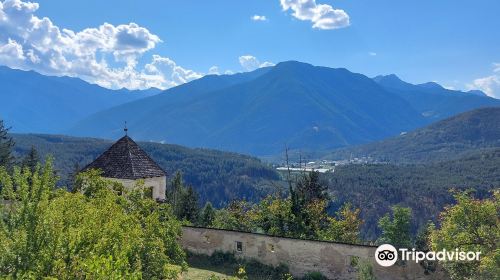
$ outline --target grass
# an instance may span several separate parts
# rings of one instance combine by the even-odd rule
[[[188,254],[187,260],[189,268],[187,272],[183,274],[183,280],[192,280],[201,279],[205,280],[210,279],[212,275],[218,277],[222,280],[234,279],[235,276],[240,268],[244,269],[249,280],[275,280],[284,279],[284,275],[288,273],[288,268],[282,266],[276,267],[267,266],[258,262],[255,260],[247,260],[237,259],[234,255],[229,253],[216,252],[211,256],[192,254]]]
[[[189,267],[188,271],[182,274],[181,279],[184,280],[205,280],[210,279],[211,276],[215,276],[220,278],[221,280],[230,279],[231,277],[230,275],[221,273],[214,271],[208,269],[202,268]]]

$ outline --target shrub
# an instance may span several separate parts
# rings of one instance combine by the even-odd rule
[[[328,278],[327,278],[319,272],[315,271],[314,271],[306,274],[303,278],[303,280],[328,280]]]

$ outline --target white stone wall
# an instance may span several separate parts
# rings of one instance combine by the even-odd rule
[[[166,183],[166,175],[161,177],[145,178],[144,181],[144,186],[147,187],[152,187],[153,189],[153,199],[163,200],[165,199]],[[136,184],[136,180],[124,179],[110,178],[106,178],[122,183],[126,189],[132,189]]]
[[[222,230],[188,227],[183,227],[182,246],[187,250],[199,254],[211,255],[214,251],[233,252],[237,256],[242,258],[255,259],[262,263],[273,266],[284,264],[288,266],[292,275],[300,277],[311,271],[318,271],[330,279],[357,279],[357,269],[350,264],[353,256],[371,262],[377,279],[391,280],[402,279],[446,279],[441,272],[425,275],[421,266],[412,262],[404,266],[394,266],[386,268],[380,266],[375,262],[374,255],[376,247],[345,244],[337,243],[273,237],[264,235]],[[242,242],[242,252],[237,251],[237,242]]]

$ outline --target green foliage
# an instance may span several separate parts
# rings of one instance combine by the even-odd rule
[[[194,223],[198,223],[200,214],[200,209],[198,199],[198,195],[195,191],[192,186],[189,186],[183,200],[183,218]]]
[[[303,280],[326,280],[329,278],[327,278],[319,272],[314,271],[306,274],[302,279]]]
[[[204,227],[211,227],[213,224],[215,217],[216,213],[215,210],[210,202],[207,202],[202,210],[202,212],[200,220],[200,225]]]
[[[433,229],[434,225],[430,220],[426,225],[427,226],[422,227],[418,233],[415,239],[415,247],[417,251],[419,251],[426,252],[431,251],[430,245],[430,238],[431,230]],[[430,273],[435,271],[437,267],[437,261],[427,260],[422,260],[422,261],[418,263],[424,268],[426,274],[430,274]]]
[[[213,227],[216,228],[253,232],[255,228],[253,214],[253,205],[247,202],[243,201],[232,201],[227,208],[216,211],[215,218],[213,222]]]
[[[23,158],[21,165],[22,169],[26,167],[30,169],[32,173],[35,172],[35,169],[37,165],[40,161],[40,158],[37,151],[34,146],[32,146],[29,153]]]
[[[192,224],[198,224],[199,220],[200,212],[198,199],[198,195],[195,191],[191,186],[188,187],[184,185],[181,173],[177,172],[175,176],[171,182],[171,186],[169,190],[167,190],[167,200],[172,207],[173,207],[175,216],[180,220],[186,221]]]
[[[500,147],[500,108],[490,107],[469,111],[452,117],[432,124],[426,127],[415,130],[399,136],[380,141],[358,146],[352,146],[332,152],[327,158],[330,159],[334,158],[367,157],[385,162],[398,163],[424,163],[454,160],[465,157],[482,150],[486,151]],[[410,94],[417,98],[421,98],[422,94]],[[448,103],[443,103],[450,109],[451,107]]]
[[[360,209],[354,209],[350,204],[342,205],[335,217],[328,215],[327,207],[329,202],[323,185],[318,182],[317,174],[303,174],[295,186],[292,186],[288,197],[281,197],[277,195],[269,195],[257,204],[253,204],[243,201],[234,201],[227,207],[217,211],[213,225],[216,228],[265,233],[271,235],[296,238],[315,239],[351,243],[358,243],[360,228],[362,222],[359,217]]]
[[[451,251],[456,249],[463,251],[481,252],[480,261],[456,262],[443,262],[441,263],[447,271],[452,279],[496,279],[500,273],[500,251],[499,247],[500,233],[500,221],[499,217],[500,209],[500,190],[496,189],[492,198],[484,199],[480,200],[475,198],[468,192],[455,192],[454,196],[457,202],[455,205],[447,207],[440,215],[440,228],[430,227],[430,247],[435,251],[446,249]]]
[[[12,138],[8,135],[9,128],[5,128],[3,120],[0,120],[0,166],[5,166],[10,167],[13,161],[12,150],[14,146],[14,142]]]
[[[256,207],[255,215],[252,217],[255,218],[255,222],[262,231],[268,234],[278,236],[289,236],[292,234],[290,229],[292,228],[293,218],[291,211],[291,199],[283,199],[278,196],[268,196],[261,201]]]
[[[310,172],[306,174],[301,174],[296,183],[294,189],[290,184],[291,215],[293,220],[290,224],[290,231],[294,232],[296,237],[313,239],[317,237],[318,233],[325,224],[327,219],[326,212],[326,207],[328,206],[329,198],[326,192],[326,186],[319,179],[319,172]]]
[[[236,277],[237,279],[248,280],[248,277],[246,272],[245,267],[240,265],[236,273]]]
[[[204,205],[208,200],[217,208],[224,206],[230,201],[236,199],[245,199],[249,201],[257,202],[275,189],[276,185],[280,185],[280,178],[278,173],[272,168],[258,159],[250,156],[207,149],[193,149],[176,145],[139,142],[138,144],[166,171],[170,178],[174,178],[177,171],[181,172],[186,185],[192,186],[199,196],[199,204]],[[92,161],[109,147],[112,141],[89,138],[81,138],[64,136],[31,134],[27,135],[13,134],[12,136],[16,143],[14,154],[21,158],[29,154],[31,147],[34,146],[42,159],[51,154],[55,159],[55,169],[61,178],[59,185],[72,187],[75,166],[82,168]]]
[[[302,174],[296,184],[294,192],[296,192],[298,196],[303,202],[305,204],[313,203],[314,201],[323,200],[328,200],[329,198],[327,191],[327,187],[324,183],[320,182],[320,172],[309,172],[306,174]]]
[[[351,204],[347,203],[338,210],[336,214],[337,217],[328,217],[328,226],[324,229],[320,231],[319,235],[321,240],[325,240],[349,243],[355,244],[361,241],[359,237],[360,233],[360,228],[363,222],[359,217],[360,209],[353,209]]]
[[[15,167],[12,175],[0,168],[1,197],[7,201],[6,205],[0,209],[0,277],[25,278],[41,279],[45,277],[63,279],[174,279],[185,266],[184,253],[176,241],[181,232],[180,224],[175,219],[169,206],[165,204],[158,204],[150,199],[146,199],[142,188],[138,186],[136,190],[125,192],[114,184],[99,177],[97,170],[78,175],[79,192],[71,193],[55,188],[56,179],[53,174],[51,159],[43,167],[37,166],[33,174],[28,167],[21,170]]]
[[[375,280],[378,279],[374,276],[373,267],[369,261],[367,260],[359,260],[356,266],[357,270],[358,270],[357,275],[357,280]]]
[[[490,196],[490,190],[500,185],[500,149],[488,152],[478,152],[473,155],[454,161],[416,165],[370,164],[364,164],[337,166],[334,173],[324,175],[330,188],[331,195],[336,198],[331,205],[331,209],[338,209],[345,203],[350,202],[355,207],[361,209],[360,217],[364,220],[361,232],[363,239],[374,240],[380,235],[377,225],[379,219],[389,211],[392,205],[399,205],[412,208],[413,215],[412,234],[416,234],[420,228],[424,227],[429,220],[436,222],[438,215],[446,205],[452,204],[454,200],[448,189],[454,188],[461,190],[475,188],[478,199]]]
[[[397,248],[410,248],[412,244],[412,237],[410,228],[412,215],[411,213],[411,209],[399,206],[392,206],[392,216],[387,214],[379,220],[379,226],[382,231],[382,233],[378,241],[379,244],[389,243]]]
[[[226,273],[224,274],[235,275],[235,279],[250,279],[273,280],[291,280],[293,279],[289,273],[289,268],[282,264],[275,267],[265,265],[254,259],[237,259],[234,254],[216,251],[210,256],[193,254],[192,253],[188,255],[188,262],[190,267],[203,268]]]

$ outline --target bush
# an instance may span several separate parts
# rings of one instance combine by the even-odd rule
[[[222,252],[223,251],[215,251],[209,258],[209,260],[210,264],[215,266],[228,265],[232,265],[237,263],[237,261],[234,255],[234,254]]]
[[[303,278],[303,280],[327,280],[329,279],[320,273],[321,272],[314,271],[306,274]]]
[[[0,198],[11,202],[4,207],[0,203],[0,279],[171,279],[176,277],[185,266],[185,255],[177,240],[181,232],[180,223],[176,221],[169,207],[145,198],[142,189],[120,196],[112,189],[113,183],[100,177],[98,172],[92,171],[79,175],[81,192],[72,193],[55,189],[56,179],[49,159],[44,167],[37,166],[33,173],[28,167],[22,170],[15,167],[12,176],[0,166]]]

